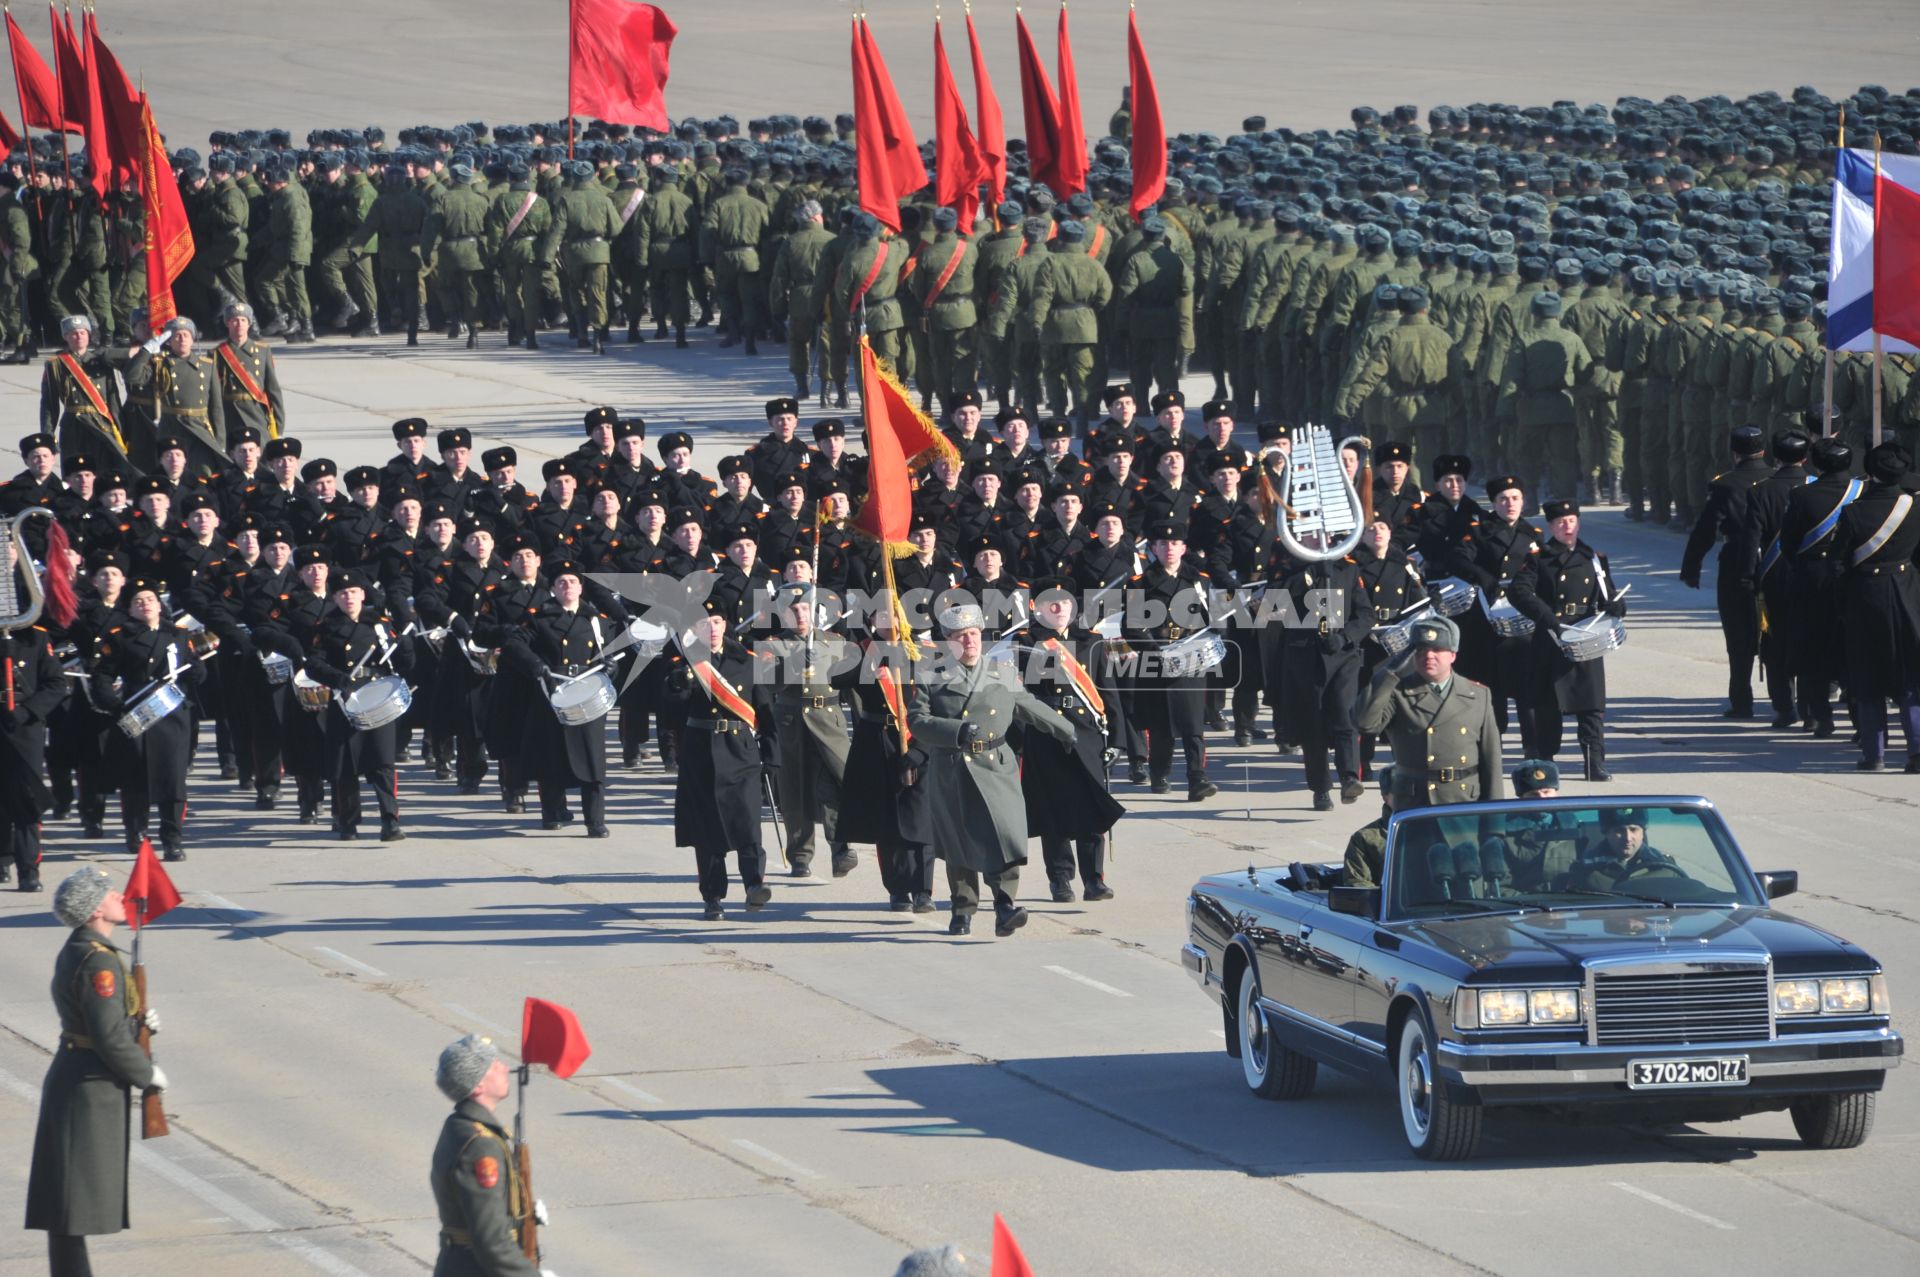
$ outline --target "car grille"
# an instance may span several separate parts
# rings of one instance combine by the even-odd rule
[[[1713,965],[1691,970],[1652,973],[1624,970],[1595,972],[1593,987],[1594,1042],[1598,1045],[1696,1044],[1742,1040],[1768,1040],[1772,1035],[1770,975],[1766,967]]]

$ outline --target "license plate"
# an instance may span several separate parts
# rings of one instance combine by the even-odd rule
[[[1720,1086],[1745,1086],[1748,1081],[1748,1056],[1732,1057],[1637,1060],[1628,1063],[1628,1085],[1630,1090],[1654,1090]]]

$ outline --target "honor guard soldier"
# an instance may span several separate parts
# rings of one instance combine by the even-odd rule
[[[224,438],[231,438],[244,426],[257,430],[264,441],[278,438],[287,430],[283,396],[271,350],[255,336],[253,308],[242,301],[229,304],[221,315],[228,335],[214,350],[224,412]]]
[[[1151,558],[1144,571],[1131,577],[1123,591],[1129,596],[1123,636],[1136,651],[1153,656],[1152,673],[1135,675],[1129,719],[1147,734],[1151,792],[1168,793],[1176,739],[1184,752],[1189,801],[1198,802],[1219,792],[1207,778],[1204,738],[1206,707],[1206,673],[1167,673],[1159,665],[1170,646],[1208,626],[1208,577],[1186,559],[1186,525],[1160,519],[1146,528]],[[1158,613],[1157,624],[1143,623]]]
[[[1908,751],[1904,772],[1920,775],[1920,518],[1913,517],[1914,495],[1908,486],[1913,457],[1903,445],[1889,441],[1870,449],[1865,460],[1866,489],[1843,512],[1835,536],[1843,562],[1839,619],[1846,659],[1847,681],[1862,752],[1857,769],[1871,772],[1883,766],[1888,740],[1887,701],[1896,704]]]
[[[1351,804],[1365,794],[1360,775],[1359,737],[1352,719],[1365,645],[1375,614],[1356,560],[1349,556],[1338,560],[1299,562],[1278,585],[1292,600],[1291,612],[1297,623],[1279,625],[1281,645],[1277,729],[1281,739],[1299,744],[1315,811],[1332,810],[1332,789],[1337,773],[1341,802]]]
[[[490,1039],[470,1034],[447,1046],[439,1055],[435,1084],[455,1106],[444,1122],[432,1159],[430,1181],[440,1220],[440,1248],[434,1271],[437,1277],[553,1277],[526,1257],[519,1228],[529,1214],[538,1226],[548,1222],[544,1205],[536,1200],[529,1207],[509,1131],[496,1114],[497,1107],[511,1093],[512,1075]]]
[[[1104,640],[1081,625],[1074,583],[1065,577],[1051,576],[1034,581],[1031,621],[1020,634],[1021,662],[1035,698],[1074,725],[1074,742],[1068,746],[1043,733],[1028,734],[1021,754],[1021,779],[1030,836],[1039,837],[1053,901],[1072,902],[1076,869],[1084,900],[1109,900],[1115,894],[1104,878],[1108,834],[1125,810],[1108,793],[1106,756],[1110,742],[1123,738],[1122,703],[1112,676]]]
[[[900,620],[891,596],[880,596],[870,622],[859,674],[851,686],[857,711],[841,789],[861,797],[840,812],[840,834],[847,842],[874,844],[891,912],[934,913],[932,896],[934,857],[930,847],[935,835],[927,821],[925,792],[919,784],[928,755],[913,744],[908,709],[913,687],[913,656],[898,636]]]
[[[398,728],[396,719],[368,727],[347,718],[346,699],[387,675],[405,676],[412,668],[413,647],[393,633],[389,623],[365,612],[368,581],[358,570],[347,569],[330,580],[332,606],[308,650],[305,666],[308,676],[334,692],[325,713],[326,774],[331,782],[333,833],[338,840],[354,841],[362,814],[358,782],[364,778],[374,793],[381,817],[381,842],[404,839],[399,816],[395,762]]]
[[[93,700],[104,712],[117,717],[132,704],[167,682],[192,690],[205,676],[200,662],[189,649],[184,635],[166,617],[160,596],[166,589],[162,580],[141,577],[127,584],[128,616],[99,640],[91,673]],[[123,827],[127,849],[136,852],[148,829],[151,810],[157,808],[164,859],[184,861],[183,826],[187,803],[186,780],[191,757],[193,724],[184,704],[149,724],[137,738],[117,732],[107,740],[108,753],[120,782]]]
[[[0,709],[6,711],[0,724],[0,767],[6,778],[0,785],[0,882],[10,866],[17,876],[19,891],[40,891],[40,821],[51,804],[42,778],[48,742],[48,722],[65,703],[68,683],[45,628],[38,626],[0,632],[0,666],[4,666],[5,690]],[[11,560],[25,549],[10,540],[0,565],[0,578],[11,584],[19,567]]]
[[[970,935],[972,917],[979,907],[982,876],[993,896],[997,936],[1008,937],[1027,923],[1027,911],[1016,904],[1020,866],[1027,861],[1028,832],[1017,757],[1006,737],[1019,726],[1050,735],[1061,747],[1072,748],[1077,740],[1072,724],[1024,690],[1008,663],[986,660],[983,635],[984,617],[979,607],[969,604],[945,608],[936,619],[951,655],[927,662],[917,674],[918,694],[910,703],[909,730],[928,756],[921,784],[927,786],[929,827],[935,831],[935,853],[946,862],[952,901],[949,935]]]
[[[85,315],[68,315],[61,320],[61,334],[66,348],[48,360],[42,376],[40,413],[41,431],[58,436],[60,453],[92,456],[125,472],[152,469],[151,438],[144,439],[148,453],[137,462],[131,454],[132,443],[122,425],[120,391],[111,356],[94,345],[92,323]]]
[[[523,663],[541,691],[551,691],[560,680],[578,679],[606,662],[607,646],[625,627],[628,617],[615,596],[605,596],[600,603],[588,602],[586,572],[575,562],[561,558],[549,567],[551,596],[513,638],[503,659]],[[606,715],[578,723],[562,721],[551,707],[530,706],[526,722],[541,808],[543,830],[563,827],[566,789],[580,788],[586,835],[592,839],[610,837],[605,805],[606,765]]]
[[[858,676],[858,657],[846,640],[824,627],[834,603],[830,594],[800,584],[782,588],[775,604],[782,634],[757,645],[763,668],[755,677],[771,684],[778,798],[786,837],[785,851],[792,877],[809,878],[815,851],[815,825],[822,827],[831,852],[833,877],[844,877],[854,869],[858,859],[838,827],[845,794],[843,786],[848,747],[848,726],[837,688],[851,684]]]
[[[1845,654],[1821,620],[1841,615],[1841,581],[1845,560],[1839,553],[1836,533],[1845,509],[1864,491],[1864,482],[1851,474],[1854,451],[1840,439],[1829,436],[1812,441],[1810,459],[1817,478],[1789,493],[1777,539],[1788,577],[1787,606],[1769,610],[1770,624],[1787,627],[1786,640],[1791,644],[1791,670],[1805,724],[1817,739],[1834,736],[1833,689],[1845,679]]]
[[[104,870],[90,865],[74,871],[54,890],[53,913],[71,932],[56,961],[51,990],[62,1033],[42,1087],[27,1193],[26,1228],[47,1231],[50,1270],[54,1277],[80,1277],[91,1273],[86,1237],[121,1232],[129,1227],[129,1129],[133,1090],[166,1089],[169,1079],[138,1044],[137,1031],[159,1032],[159,1016],[142,1005],[119,949],[110,941],[116,927],[128,921],[124,900]]]
[[[763,909],[773,894],[765,882],[766,855],[760,834],[764,762],[773,756],[771,688],[754,678],[754,656],[731,635],[723,601],[710,596],[702,603],[707,614],[684,653],[676,653],[664,684],[667,696],[685,706],[685,735],[675,787],[674,818],[676,845],[694,849],[705,920],[720,921],[728,888],[726,855],[736,853],[748,911]]]
[[[127,372],[128,388],[153,394],[158,436],[176,436],[189,442],[189,472],[195,476],[214,474],[226,468],[224,397],[213,355],[194,352],[198,328],[187,316],[177,316],[164,327],[165,349],[158,338],[150,339],[135,356]]]
[[[1704,556],[1716,541],[1723,541],[1718,560],[1716,599],[1729,662],[1728,705],[1725,718],[1746,718],[1753,710],[1751,678],[1760,643],[1758,572],[1763,547],[1759,543],[1762,517],[1755,500],[1774,468],[1765,456],[1765,438],[1758,427],[1742,425],[1731,432],[1730,445],[1736,460],[1732,468],[1714,478],[1688,541],[1679,576],[1688,588],[1699,589]]]
[[[1400,658],[1380,669],[1362,695],[1356,716],[1360,733],[1386,733],[1394,756],[1392,798],[1397,810],[1504,798],[1501,741],[1488,688],[1454,671],[1460,640],[1458,627],[1445,616],[1419,620],[1412,628],[1410,646]]]
[[[1552,762],[1561,745],[1563,716],[1573,713],[1587,781],[1608,781],[1604,739],[1606,692],[1604,658],[1574,661],[1563,651],[1558,638],[1567,628],[1600,615],[1623,617],[1627,607],[1610,575],[1606,558],[1580,539],[1580,510],[1573,501],[1557,500],[1542,506],[1549,534],[1513,582],[1511,597],[1516,607],[1536,624],[1527,658],[1534,739],[1529,754]]]

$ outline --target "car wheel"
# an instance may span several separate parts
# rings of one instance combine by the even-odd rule
[[[1398,1095],[1406,1139],[1413,1152],[1422,1159],[1444,1161],[1463,1160],[1472,1156],[1480,1138],[1482,1111],[1479,1107],[1463,1105],[1452,1099],[1436,1077],[1434,1056],[1430,1036],[1420,1015],[1410,1016],[1401,1032],[1398,1047]]]
[[[1288,1048],[1273,1034],[1266,1011],[1260,1005],[1259,981],[1249,968],[1239,982],[1237,1025],[1243,1074],[1248,1088],[1259,1098],[1278,1100],[1305,1098],[1312,1091],[1317,1075],[1317,1062],[1310,1057]]]
[[[1858,1147],[1865,1142],[1872,1128],[1876,1107],[1877,1094],[1870,1092],[1806,1096],[1795,1100],[1791,1106],[1791,1117],[1797,1133],[1808,1147],[1818,1149],[1842,1149]]]

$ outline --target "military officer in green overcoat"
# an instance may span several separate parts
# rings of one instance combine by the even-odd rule
[[[568,184],[555,203],[555,234],[565,281],[576,347],[602,354],[608,330],[608,276],[611,259],[611,242],[619,231],[618,218],[605,190],[594,181],[594,166],[586,161],[574,161],[568,170]]]
[[[820,270],[836,237],[824,228],[823,210],[817,200],[808,199],[799,204],[792,214],[796,229],[786,238],[775,255],[769,282],[769,302],[774,319],[785,323],[790,371],[795,380],[795,397],[805,400],[811,393],[809,375],[822,338],[822,314],[815,306],[823,300],[816,288]]]
[[[431,206],[421,231],[421,253],[438,285],[442,308],[448,322],[448,339],[458,338],[464,330],[468,349],[478,348],[478,331],[482,322],[481,287],[487,268],[483,252],[489,202],[475,187],[472,166],[456,162],[449,171],[453,184],[436,206]]]
[[[722,312],[721,326],[727,333],[720,344],[725,348],[743,342],[748,356],[757,354],[757,336],[765,321],[763,304],[765,283],[761,270],[760,245],[768,230],[771,214],[768,205],[749,191],[747,170],[731,167],[725,174],[725,191],[707,207],[702,223],[703,244],[712,246],[715,270],[715,295]]]
[[[1500,733],[1494,718],[1492,696],[1486,687],[1454,671],[1459,644],[1459,628],[1447,617],[1423,618],[1412,627],[1411,645],[1399,659],[1382,665],[1358,700],[1357,727],[1364,736],[1386,733],[1394,756],[1393,803],[1398,810],[1455,803],[1498,800],[1505,796]]]
[[[831,294],[837,314],[844,314],[855,332],[864,331],[875,355],[897,373],[904,342],[904,321],[897,295],[900,267],[905,263],[909,250],[907,243],[882,234],[878,219],[864,210],[856,214],[849,229],[853,244],[837,270]]]
[[[550,206],[534,187],[530,169],[518,163],[509,172],[510,187],[504,198],[489,205],[485,231],[486,245],[501,274],[503,303],[509,344],[520,343],[530,350],[539,348],[537,335],[542,313],[542,283],[545,267],[554,250],[554,215]]]
[[[52,992],[61,1034],[44,1081],[28,1185],[25,1227],[48,1232],[50,1267],[54,1277],[90,1273],[85,1237],[122,1231],[129,1227],[128,1182],[132,1090],[167,1087],[167,1077],[138,1045],[137,1030],[159,1031],[157,1014],[141,1005],[120,950],[110,941],[116,927],[128,921],[124,902],[105,870],[89,865],[70,874],[54,891],[53,913],[71,932],[56,961]]]
[[[436,1069],[436,1085],[455,1106],[444,1121],[431,1163],[430,1182],[440,1221],[439,1248],[433,1277],[540,1277],[547,1272],[526,1257],[520,1231],[529,1214],[538,1225],[548,1222],[543,1203],[528,1201],[508,1130],[497,1114],[498,1105],[511,1093],[511,1074],[490,1038],[470,1034],[443,1048]]]
[[[385,182],[351,240],[353,257],[360,261],[373,254],[381,277],[380,291],[386,305],[399,308],[399,322],[408,332],[408,346],[416,346],[424,315],[423,259],[420,249],[421,235],[429,209],[425,198],[408,180],[405,167],[396,163],[385,170]]]
[[[691,319],[690,273],[694,263],[694,201],[683,191],[679,169],[666,165],[656,172],[657,185],[636,215],[641,260],[647,274],[650,311],[655,321],[655,338],[665,338],[669,321],[674,327],[676,348],[687,346],[685,331]]]

